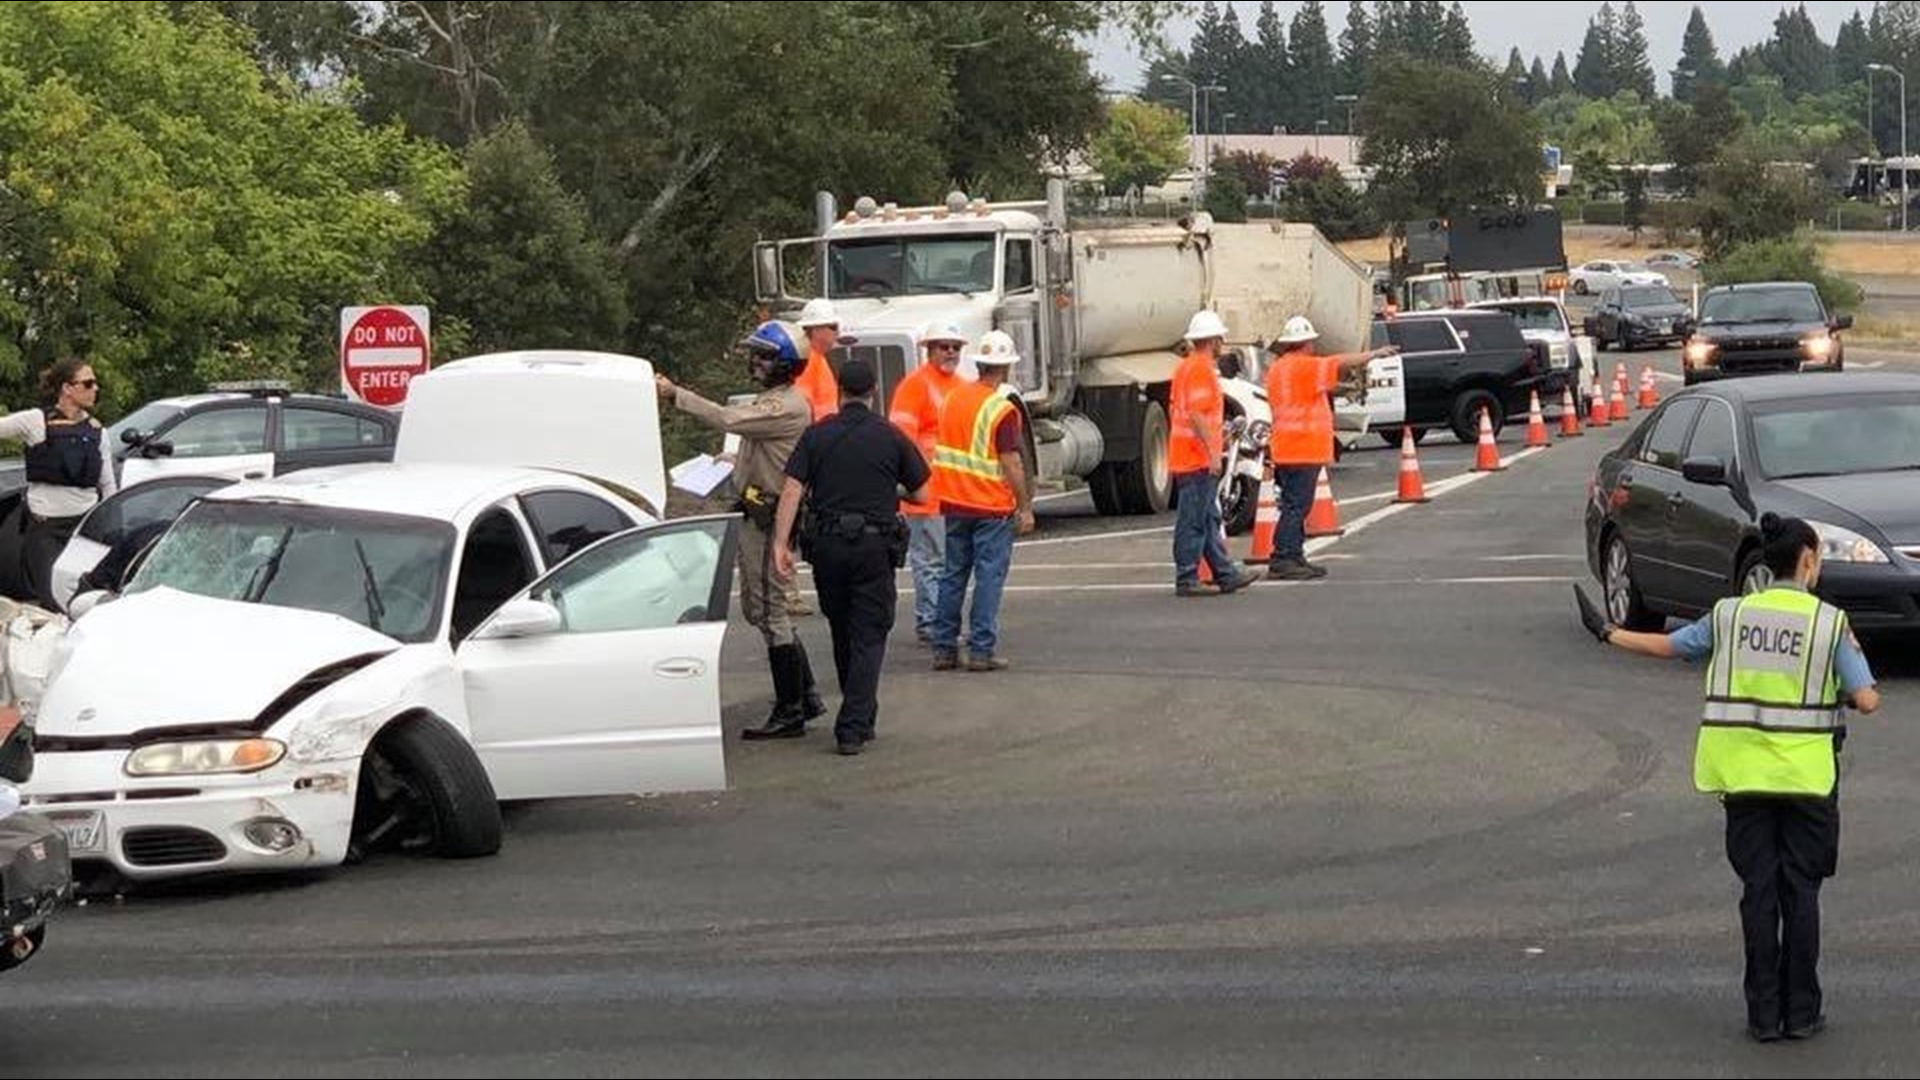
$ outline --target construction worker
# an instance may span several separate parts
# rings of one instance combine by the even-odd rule
[[[834,414],[839,406],[839,391],[830,355],[839,340],[840,328],[837,314],[830,300],[819,298],[809,301],[803,308],[798,321],[806,337],[809,360],[795,384],[810,405],[812,419],[816,422]]]
[[[746,739],[798,737],[807,721],[825,713],[804,648],[796,633],[773,571],[772,537],[778,494],[784,484],[786,463],[811,418],[807,403],[793,383],[808,361],[800,331],[789,324],[770,320],[760,325],[742,341],[750,373],[763,390],[749,403],[721,407],[661,375],[656,377],[659,396],[710,427],[742,437],[734,472],[740,500],[735,508],[745,516],[738,551],[742,616],[763,634],[776,697],[774,708],[763,725],[742,731]]]
[[[897,603],[895,569],[906,560],[909,535],[898,509],[902,491],[911,504],[928,500],[929,468],[913,441],[871,411],[876,376],[868,362],[852,358],[840,371],[841,404],[835,417],[812,426],[802,436],[788,464],[777,516],[773,550],[777,572],[785,579],[793,575],[793,557],[789,547],[803,494],[809,495],[809,518],[804,535],[822,609],[831,627],[835,662],[842,699],[834,727],[838,754],[857,755],[876,734],[877,691],[888,635],[894,623]]]
[[[932,462],[938,440],[940,410],[950,390],[963,381],[957,372],[967,339],[955,324],[945,323],[929,327],[920,338],[925,351],[922,364],[906,376],[894,390],[889,420],[914,442],[925,460]],[[945,522],[936,496],[923,502],[904,501],[899,505],[910,532],[908,559],[914,586],[915,635],[922,645],[932,644],[946,540]]]
[[[1326,570],[1305,560],[1305,521],[1311,508],[1318,473],[1334,461],[1333,416],[1329,398],[1347,372],[1398,351],[1389,345],[1366,353],[1320,357],[1312,345],[1319,335],[1306,316],[1293,316],[1269,349],[1277,355],[1268,367],[1264,384],[1273,419],[1268,451],[1279,505],[1274,548],[1269,562],[1268,577],[1275,580],[1309,580],[1325,577]]]
[[[1806,521],[1767,513],[1761,518],[1762,555],[1775,583],[1761,592],[1722,599],[1707,616],[1672,633],[1631,632],[1612,626],[1576,587],[1582,621],[1600,641],[1643,655],[1709,662],[1705,705],[1696,741],[1694,780],[1698,791],[1720,795],[1725,809],[1727,858],[1744,885],[1740,908],[1745,946],[1745,989],[1749,1036],[1761,1042],[1812,1037],[1826,1026],[1816,968],[1819,951],[1819,889],[1837,867],[1839,828],[1836,757],[1845,736],[1842,705],[1868,715],[1880,706],[1874,679],[1843,611],[1811,595],[1821,572],[1820,537]]]
[[[992,672],[1008,666],[995,652],[998,641],[998,608],[1011,561],[1014,538],[1035,528],[1031,486],[1022,453],[1020,410],[1001,387],[1020,358],[1011,337],[997,329],[983,335],[972,357],[979,381],[954,386],[941,409],[934,464],[935,483],[946,524],[946,546],[932,646],[934,671],[960,668],[958,645],[962,609],[970,577],[975,592],[968,618],[968,672]]]
[[[1232,593],[1248,583],[1226,549],[1217,488],[1223,459],[1224,397],[1217,368],[1227,329],[1217,313],[1203,309],[1193,315],[1183,341],[1188,347],[1174,373],[1170,388],[1169,469],[1176,496],[1176,522],[1173,539],[1176,595],[1182,597]],[[1199,564],[1203,558],[1211,569],[1215,585],[1206,587],[1199,582]]]

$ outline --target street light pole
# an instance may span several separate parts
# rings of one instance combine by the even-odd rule
[[[1885,64],[1873,63],[1867,65],[1868,70],[1894,74],[1899,81],[1899,89],[1901,109],[1901,229],[1903,233],[1908,230],[1909,172],[1906,125],[1907,115],[1907,98],[1904,72]]]
[[[1354,110],[1358,99],[1358,94],[1341,94],[1334,97],[1334,102],[1347,105],[1348,124],[1345,132],[1350,138],[1353,134]]]

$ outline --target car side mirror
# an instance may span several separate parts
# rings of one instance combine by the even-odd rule
[[[1689,336],[1697,329],[1693,318],[1684,317],[1674,320],[1674,332],[1683,337]]]
[[[170,440],[158,439],[146,439],[139,447],[141,456],[148,458],[173,456],[174,447]]]
[[[559,610],[551,604],[528,598],[520,598],[506,602],[473,637],[477,640],[485,640],[537,636],[557,632],[563,628],[564,620]]]
[[[139,445],[147,436],[138,429],[129,428],[122,431],[119,441],[130,447]]]
[[[1838,316],[1833,320],[1831,325],[1833,330],[1843,330],[1852,328],[1854,324],[1854,317],[1850,314],[1843,314]]]
[[[1728,480],[1724,461],[1717,457],[1690,457],[1682,462],[1681,471],[1683,478],[1689,482],[1710,485],[1724,486]]]

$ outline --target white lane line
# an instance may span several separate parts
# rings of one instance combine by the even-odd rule
[[[1884,367],[1886,363],[1885,361],[1868,361],[1857,363],[1851,366],[1864,369],[1878,369]]]
[[[1580,578],[1558,575],[1519,575],[1446,578],[1354,579],[1342,577],[1330,577],[1319,581],[1261,582],[1256,591],[1272,586],[1307,587],[1333,585],[1371,586],[1397,588],[1420,586],[1456,586],[1555,585],[1580,582]],[[1106,583],[1073,585],[1063,584],[1007,585],[1003,591],[1009,593],[1029,593],[1128,592],[1134,591],[1171,592],[1173,587],[1165,582],[1152,583]]]
[[[1488,556],[1482,557],[1481,561],[1494,562],[1560,561],[1574,561],[1583,560],[1586,556],[1567,554],[1523,554],[1519,555]]]

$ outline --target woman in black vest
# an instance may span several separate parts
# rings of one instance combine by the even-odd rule
[[[25,410],[0,418],[0,439],[17,439],[25,444],[24,462],[27,482],[20,569],[31,599],[50,610],[59,610],[51,593],[51,568],[81,519],[101,499],[115,492],[117,485],[111,453],[92,411],[98,395],[98,381],[90,364],[76,357],[56,362],[41,375],[42,397],[51,403],[43,408]]]

